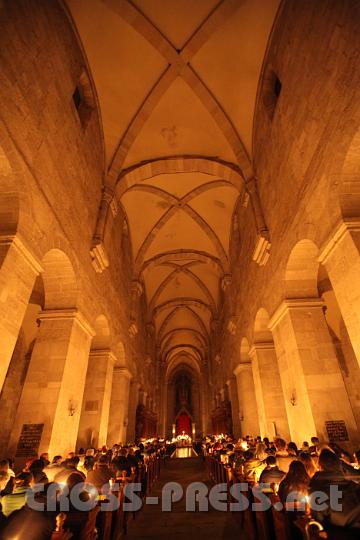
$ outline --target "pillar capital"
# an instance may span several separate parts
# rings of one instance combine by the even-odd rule
[[[131,373],[128,368],[124,367],[120,367],[116,366],[115,368],[114,366],[114,374],[121,375],[131,380],[133,377]],[[135,383],[137,381],[132,381],[132,383]]]
[[[287,313],[292,310],[303,310],[317,308],[323,308],[324,304],[323,300],[319,298],[302,298],[298,299],[287,299],[283,300],[273,314],[269,322],[268,326],[270,330],[273,330]]]
[[[93,328],[82,313],[78,309],[74,308],[67,308],[63,309],[54,309],[41,311],[37,318],[41,321],[48,320],[71,320],[76,321],[79,326],[91,337],[94,337],[96,333]]]
[[[321,264],[325,264],[334,251],[342,241],[348,232],[360,232],[360,218],[348,218],[340,221],[336,226],[330,236],[322,247],[321,252],[318,259]]]
[[[252,363],[250,362],[242,362],[237,365],[233,372],[235,376],[240,375],[238,374],[248,369],[252,369]]]
[[[12,246],[21,256],[36,275],[37,275],[44,271],[44,270],[38,258],[31,251],[26,245],[22,239],[19,234],[0,235],[0,245],[9,247]]]
[[[274,348],[274,343],[271,341],[267,342],[255,342],[250,349],[248,353],[250,357],[251,357],[255,356],[257,351],[264,350],[273,350]]]
[[[116,362],[116,358],[112,351],[109,349],[91,349],[89,355],[89,357],[93,357],[100,358],[106,360],[111,360],[113,364]]]

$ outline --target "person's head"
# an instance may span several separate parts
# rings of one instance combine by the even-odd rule
[[[67,478],[66,483],[69,489],[70,492],[75,486],[84,482],[83,476],[78,472],[72,472]]]
[[[272,468],[276,467],[277,462],[275,456],[271,455],[269,455],[266,459],[266,464],[268,468]]]
[[[106,455],[101,455],[96,464],[96,467],[99,468],[104,467],[108,465],[108,460]]]
[[[286,441],[281,438],[276,438],[274,442],[275,446],[277,451],[285,451],[286,449]]]
[[[332,450],[325,448],[320,452],[319,459],[319,467],[321,471],[332,473],[337,473],[341,472],[341,462],[339,458]]]
[[[306,470],[308,475],[311,477],[314,475],[317,470],[317,468],[313,459],[309,453],[305,452],[301,452],[299,456],[299,459],[303,464]]]
[[[95,460],[93,456],[86,456],[84,460],[84,469],[88,472],[93,469],[95,461]]]
[[[40,459],[42,459],[44,461],[49,462],[49,454],[46,452],[45,452],[40,455]]]
[[[266,459],[267,455],[266,451],[266,447],[264,443],[260,442],[259,442],[256,447],[256,457],[260,460],[262,461]]]
[[[45,465],[42,459],[37,459],[33,461],[30,466],[29,469],[30,472],[35,475],[41,473],[43,470]]]
[[[289,442],[287,446],[287,450],[289,455],[293,456],[297,456],[298,452],[298,450],[297,445],[293,442]]]
[[[305,450],[307,450],[309,448],[309,444],[308,441],[304,441],[302,444],[302,448]]]
[[[309,481],[309,477],[307,473],[303,463],[297,460],[293,460],[289,466],[289,470],[287,474],[287,478],[290,479],[294,483],[306,483]]]
[[[317,446],[319,444],[319,440],[318,437],[314,437],[316,436],[312,437],[311,438],[311,442],[313,446]]]
[[[244,453],[244,458],[246,461],[250,460],[254,458],[254,454],[252,450],[246,450]]]
[[[126,457],[128,452],[127,453],[127,449],[126,448],[122,448],[119,453],[121,456]]]
[[[53,464],[60,464],[62,461],[62,456],[58,455],[54,456],[54,457],[52,461]]]
[[[0,472],[2,472],[7,473],[9,469],[9,464],[8,460],[4,460],[6,459],[0,461]]]
[[[270,445],[270,442],[268,437],[264,437],[263,441],[266,446],[267,447],[271,446]]]
[[[16,488],[21,487],[30,487],[33,482],[33,477],[32,473],[28,472],[20,472],[15,478],[15,486]]]
[[[67,459],[66,464],[68,468],[76,469],[79,463],[80,459],[78,456],[73,455],[71,458]]]

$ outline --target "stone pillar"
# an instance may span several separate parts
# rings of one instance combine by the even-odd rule
[[[128,418],[127,434],[126,439],[127,437],[127,442],[134,442],[135,438],[136,410],[139,403],[139,394],[140,384],[136,381],[132,380],[130,386],[129,395]]]
[[[99,448],[106,444],[109,419],[110,402],[113,374],[113,369],[115,358],[110,350],[90,350],[84,395],[80,420],[77,447],[82,447],[86,449],[92,446]]]
[[[357,439],[356,425],[345,388],[335,351],[328,329],[323,311],[323,302],[316,298],[312,298],[299,300],[285,300],[276,311],[270,321],[269,326],[273,333],[291,437],[298,444],[314,435],[325,441],[329,438],[325,426],[326,421],[344,420],[351,440]]]
[[[39,316],[40,326],[22,393],[11,438],[11,453],[15,452],[16,447],[23,424],[44,424],[40,445],[39,452],[49,452],[51,456],[58,454],[65,455],[70,451],[74,451],[77,439],[91,340],[95,333],[77,309],[44,310]]]
[[[171,427],[175,420],[175,387],[173,382],[169,382],[166,389],[167,393],[167,398],[166,407],[167,411],[166,418],[166,432],[167,434],[171,433]]]
[[[253,345],[248,354],[252,359],[252,364],[256,399],[259,417],[260,433],[262,437],[268,436],[271,441],[277,435],[288,441],[290,434],[284,398],[281,382],[277,358],[273,342],[258,342]]]
[[[241,436],[251,435],[256,436],[259,434],[259,421],[256,403],[254,382],[251,362],[245,362],[239,364],[234,371],[236,377],[239,403],[239,417],[241,424]]]
[[[1,265],[0,274],[0,391],[2,389],[23,320],[34,285],[37,275],[43,270],[38,260],[24,244],[18,236],[10,235],[0,236],[0,261]]]
[[[226,382],[228,390],[229,399],[231,403],[232,417],[233,429],[233,433],[235,438],[239,438],[241,435],[241,425],[239,415],[239,403],[237,389],[237,384],[236,377],[234,376]]]
[[[127,442],[127,433],[128,423],[130,383],[132,376],[129,370],[125,367],[115,367],[113,373],[113,378],[111,394],[111,400],[108,433],[108,446],[111,447],[115,444]]]
[[[349,335],[353,349],[360,368],[360,282],[359,278],[360,272],[360,220],[346,220],[339,225],[323,248],[318,261],[324,264],[331,282],[341,313]]]

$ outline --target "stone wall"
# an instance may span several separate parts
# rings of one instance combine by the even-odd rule
[[[233,279],[227,295],[236,299],[236,309],[227,306],[223,322],[221,366],[214,365],[214,381],[218,388],[222,386],[240,361],[240,343],[244,336],[253,344],[255,318],[259,309],[264,307],[271,316],[286,296],[286,268],[292,249],[301,239],[310,239],[318,247],[320,253],[342,218],[340,200],[344,189],[342,168],[352,142],[360,125],[360,99],[359,46],[358,28],[359,6],[351,1],[304,1],[288,0],[283,4],[274,27],[265,60],[258,94],[253,137],[254,163],[260,196],[271,243],[271,254],[266,266],[258,266],[252,259],[255,243],[253,219],[249,206],[239,205],[237,215],[240,247],[233,272]],[[305,258],[297,276],[301,290],[304,268],[309,270],[309,261]],[[236,331],[233,335],[224,330],[232,317],[236,322]],[[281,91],[278,97],[274,94],[274,81],[276,76],[281,83]],[[355,200],[357,189],[347,185],[348,198],[354,193]],[[349,261],[344,261],[343,276],[347,275]],[[347,307],[338,294],[341,311]],[[360,169],[360,159],[355,166],[353,162],[353,172]],[[312,271],[316,274],[319,263],[315,261]],[[352,217],[357,214],[356,208],[352,207]],[[354,232],[351,242],[357,243]],[[358,288],[352,279],[352,287]],[[352,347],[355,342],[354,331]]]
[[[90,254],[100,201],[105,170],[104,146],[100,114],[96,94],[83,52],[69,18],[59,3],[42,0],[35,2],[9,0],[2,3],[0,9],[0,61],[1,65],[0,104],[0,181],[1,254],[3,262],[0,279],[2,287],[1,307],[7,312],[2,333],[6,347],[2,347],[4,380],[36,276],[43,272],[45,287],[45,308],[60,309],[72,307],[79,311],[91,328],[99,315],[104,315],[110,326],[110,347],[118,365],[127,365],[130,371],[140,377],[144,369],[145,344],[141,337],[129,338],[131,256],[128,244],[123,241],[123,218],[120,212],[109,218],[114,220],[110,237],[106,239],[106,248],[111,257],[111,266],[101,274],[95,271]],[[55,303],[64,296],[71,268],[74,273],[74,295],[71,299],[72,305]],[[87,358],[82,362],[72,362],[72,378],[82,377],[87,365]],[[82,101],[79,107],[76,99],[76,88],[80,91]],[[54,303],[49,305],[55,287],[56,293]],[[54,249],[60,255],[57,265]],[[52,252],[51,260],[46,259],[46,254]],[[65,266],[61,253],[68,261]],[[75,414],[80,415],[81,405]],[[140,328],[143,316],[139,316]],[[145,388],[148,381],[143,377]]]

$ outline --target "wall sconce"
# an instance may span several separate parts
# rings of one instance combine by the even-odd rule
[[[297,403],[296,394],[295,390],[293,390],[291,395],[290,398],[290,402],[292,406],[296,406]]]
[[[74,415],[76,411],[76,410],[75,406],[71,400],[70,399],[68,406],[68,412],[69,416],[74,416]]]

